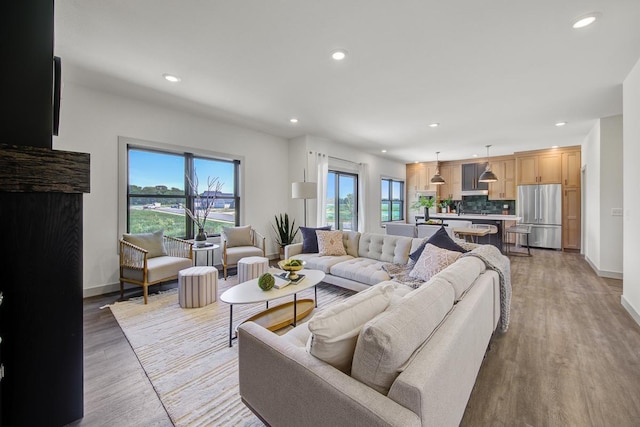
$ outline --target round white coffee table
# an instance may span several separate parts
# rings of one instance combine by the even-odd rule
[[[288,303],[268,309],[250,319],[255,321],[268,315],[272,317],[277,311],[280,314],[284,311],[288,313],[286,322],[296,327],[297,319],[305,317],[298,313],[298,308],[299,302],[296,295],[299,292],[314,287],[314,305],[317,306],[317,292],[316,285],[324,279],[325,275],[322,271],[304,269],[298,272],[306,277],[297,284],[290,284],[280,289],[274,288],[268,291],[264,291],[259,288],[257,278],[237,285],[227,290],[220,296],[220,300],[230,305],[229,332],[229,347],[232,347],[233,333],[233,305],[238,304],[245,304],[266,302],[268,306],[269,301],[293,295],[294,298],[293,303]],[[282,320],[280,315],[277,326],[282,324]]]

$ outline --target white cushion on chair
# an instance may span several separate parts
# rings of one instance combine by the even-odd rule
[[[263,251],[259,248],[252,246],[243,246],[241,247],[232,247],[226,249],[226,265],[235,265],[241,258],[255,256],[263,256]]]
[[[193,265],[193,261],[188,258],[165,256],[153,258],[147,260],[148,272],[147,282],[150,283],[156,282],[165,279],[176,278],[180,270],[191,267]],[[131,279],[142,282],[143,278],[143,274],[142,270],[123,268],[123,278]]]

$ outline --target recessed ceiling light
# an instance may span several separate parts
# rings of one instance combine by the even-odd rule
[[[429,126],[430,127],[434,128],[439,126],[441,124],[437,123],[433,123],[429,124]]]
[[[554,145],[550,147],[554,149],[559,147],[557,146],[559,145]]]
[[[473,154],[473,155],[471,156],[475,158],[479,156],[477,154]]]
[[[415,164],[419,163],[419,161],[415,160],[417,161],[414,161]]]
[[[347,55],[347,51],[343,49],[337,49],[333,51],[332,51],[331,55],[334,60],[339,61],[343,60],[345,59]]]
[[[560,127],[564,126],[568,123],[563,121],[561,122],[557,122],[555,125],[555,126]]]
[[[294,117],[289,119],[290,123],[294,124],[298,123],[298,119]]]
[[[381,151],[382,153],[386,153],[388,151],[386,149],[382,149]]]
[[[181,81],[181,78],[177,76],[165,73],[163,76],[165,79],[166,80],[173,83],[176,83]]]
[[[573,21],[572,28],[576,29],[583,28],[590,25],[596,21],[601,15],[601,14],[597,12],[593,12],[579,17],[575,20]]]

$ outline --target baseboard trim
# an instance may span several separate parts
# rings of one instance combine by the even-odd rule
[[[621,298],[621,303],[622,305],[636,322],[639,326],[640,324],[640,313],[638,313],[625,297],[623,294]]]
[[[115,292],[119,292],[120,288],[119,286],[119,282],[111,284],[105,284],[83,289],[83,298],[86,298],[96,296],[103,295]],[[271,261],[279,260],[279,253],[266,254],[266,257]],[[125,283],[125,290],[135,288],[141,288],[138,286],[132,285]],[[220,271],[224,270],[223,269],[222,265],[216,265],[215,267]]]
[[[600,277],[623,280],[623,273],[603,270],[598,269],[594,264],[589,258],[588,256],[584,256],[584,258],[597,275]]]

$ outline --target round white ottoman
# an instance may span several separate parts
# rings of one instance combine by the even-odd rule
[[[238,283],[242,283],[254,279],[267,272],[269,267],[268,258],[264,257],[252,256],[254,257],[245,257],[240,259],[237,264]]]
[[[203,307],[217,300],[217,289],[218,271],[215,267],[201,266],[198,267],[192,267],[179,271],[178,275],[179,293],[179,305],[183,308],[196,308]]]

